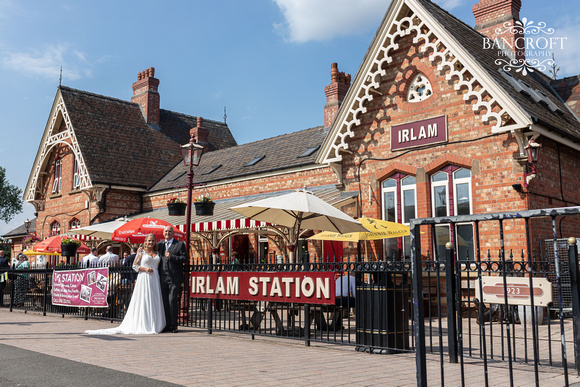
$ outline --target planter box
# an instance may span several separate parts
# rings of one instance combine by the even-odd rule
[[[205,202],[194,202],[195,210],[196,215],[201,216],[209,216],[213,215],[215,203],[212,201],[207,201]]]
[[[69,244],[61,244],[61,255],[64,256],[71,257],[75,256],[77,251],[78,247],[77,245]]]
[[[168,215],[175,216],[180,216],[185,215],[187,204],[185,203],[167,203],[168,213]]]

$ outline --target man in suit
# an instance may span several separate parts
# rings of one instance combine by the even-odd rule
[[[163,233],[165,241],[159,242],[158,247],[158,252],[161,258],[159,270],[161,289],[164,305],[166,320],[166,326],[163,331],[177,333],[178,329],[179,299],[184,278],[184,264],[188,263],[188,259],[184,242],[178,241],[174,238],[174,230],[172,226],[167,226]]]
[[[134,282],[136,278],[137,274],[132,268],[136,257],[137,249],[136,247],[132,247],[131,250],[131,254],[125,257],[123,261],[123,266],[127,267],[131,270],[127,273],[124,273],[122,276],[123,280],[122,281],[123,284]]]
[[[9,265],[8,261],[4,258],[5,251],[4,250],[0,250],[0,274],[2,274],[9,269]],[[0,306],[4,306],[4,292],[6,284],[6,282],[3,278],[1,281],[0,279]]]

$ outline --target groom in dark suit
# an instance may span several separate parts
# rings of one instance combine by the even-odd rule
[[[163,232],[166,241],[158,242],[158,252],[161,258],[161,262],[159,266],[159,270],[161,289],[164,305],[166,321],[166,328],[162,331],[177,333],[178,329],[179,299],[181,291],[181,285],[184,279],[184,266],[188,261],[184,242],[174,239],[174,228],[168,225]]]

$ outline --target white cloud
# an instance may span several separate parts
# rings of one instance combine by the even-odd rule
[[[460,6],[466,1],[464,0],[435,0],[434,2],[440,6],[442,8],[448,11]]]
[[[358,0],[354,2],[350,0],[274,0],[282,12],[285,18],[285,23],[275,25],[275,29],[284,36],[287,40],[298,43],[302,43],[310,41],[322,41],[331,39],[335,37],[362,33],[371,28],[375,28],[386,12],[391,0]]]
[[[59,78],[60,70],[62,65],[64,80],[76,80],[85,77],[90,77],[92,72],[85,53],[78,51],[70,50],[67,44],[60,44],[56,45],[49,45],[41,49],[33,49],[26,52],[8,52],[1,60],[4,66],[15,71],[21,72],[31,76],[38,76],[43,78],[55,80]]]

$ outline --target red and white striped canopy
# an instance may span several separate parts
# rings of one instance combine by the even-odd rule
[[[266,222],[258,221],[243,218],[241,219],[236,219],[201,222],[195,223],[191,225],[191,232],[215,231],[226,230],[238,229],[245,228],[251,228],[264,227],[270,224]],[[185,225],[177,225],[177,228],[181,231],[185,233],[186,229]]]

